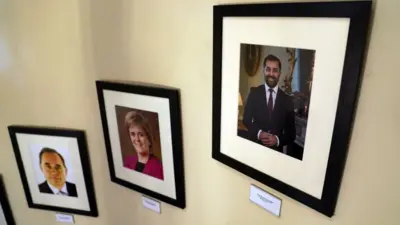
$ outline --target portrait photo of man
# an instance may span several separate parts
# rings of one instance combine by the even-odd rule
[[[64,157],[58,152],[54,149],[45,147],[40,150],[39,157],[40,169],[43,174],[45,181],[39,184],[38,186],[41,193],[51,194],[58,195],[74,197],[78,197],[76,185],[66,180],[68,173],[68,169],[66,165]]]
[[[98,215],[97,206],[91,170],[85,131],[84,130],[61,128],[22,126],[9,126],[9,130],[12,142],[14,143],[14,150],[23,187],[29,208],[34,208],[75,214],[96,216]]]
[[[263,71],[265,83],[256,87],[252,87],[247,98],[247,103],[244,108],[243,121],[244,125],[248,128],[248,135],[249,139],[275,150],[282,152],[282,147],[292,143],[295,139],[295,120],[293,106],[293,102],[290,96],[285,93],[278,85],[278,83],[281,73],[281,62],[275,55],[267,55],[263,62]]]
[[[241,44],[241,61],[238,105],[239,109],[237,134],[241,137],[275,151],[282,153],[300,160],[302,160],[306,138],[306,134],[308,119],[308,111],[310,100],[312,85],[312,80],[315,51],[308,49],[300,49],[276,46],[270,46],[247,44]]]

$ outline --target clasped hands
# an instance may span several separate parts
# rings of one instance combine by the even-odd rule
[[[271,147],[277,145],[277,140],[276,136],[272,134],[267,132],[261,131],[259,136],[259,140],[263,143],[262,144],[268,147]]]

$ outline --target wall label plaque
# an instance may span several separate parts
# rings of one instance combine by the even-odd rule
[[[143,196],[142,199],[142,203],[145,208],[149,209],[158,213],[161,213],[161,209],[160,202],[158,201],[156,201],[147,197]]]
[[[254,185],[250,185],[250,201],[251,201],[256,204],[278,217],[280,216],[282,201],[282,200]]]

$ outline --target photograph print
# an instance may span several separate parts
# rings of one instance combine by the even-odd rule
[[[315,54],[315,50],[284,47],[248,44],[242,43],[240,47],[240,63],[238,112],[238,135],[243,138],[266,147],[268,149],[282,153],[300,160],[302,160],[307,125],[307,116],[311,93],[314,58]]]
[[[119,106],[115,106],[118,125],[118,130],[121,146],[121,153],[124,167],[147,175],[158,179],[163,180],[163,171],[160,138],[158,119],[158,113],[136,109]]]
[[[96,82],[100,113],[102,122],[111,180],[115,183],[153,198],[180,208],[185,208],[185,199],[181,121],[180,112],[180,98],[178,89],[150,84],[144,84],[102,81]]]
[[[213,79],[212,158],[229,167],[329,217],[334,215],[344,169],[355,111],[361,73],[371,11],[371,1],[353,1],[347,2],[260,3],[215,5],[213,11]]]
[[[14,217],[12,212],[7,194],[5,187],[4,181],[2,176],[0,174],[0,225],[15,225],[15,222]]]
[[[28,204],[32,208],[43,209],[84,215],[97,217],[97,209],[87,149],[85,136],[83,131],[77,130],[37,127],[33,127],[14,125],[9,127],[9,132]]]
[[[61,147],[57,149],[49,147],[45,145],[37,144],[39,145],[32,145],[31,147],[32,159],[35,173],[37,180],[38,187],[40,192],[44,194],[57,195],[72,197],[78,197],[74,177],[73,179],[74,172],[70,162],[70,158],[68,156],[68,149],[62,148]]]

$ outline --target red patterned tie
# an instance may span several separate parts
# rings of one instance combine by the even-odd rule
[[[270,88],[269,91],[268,105],[266,106],[268,107],[269,119],[271,119],[273,111],[273,89]]]

